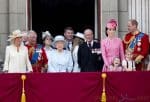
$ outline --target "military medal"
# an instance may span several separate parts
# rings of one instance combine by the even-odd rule
[[[141,50],[140,46],[139,48],[138,46],[137,51],[140,52]]]
[[[137,43],[138,48],[137,49],[138,52],[142,51],[141,50],[141,40],[139,39]]]
[[[101,54],[101,50],[99,49],[97,49],[97,53],[98,55]]]
[[[95,49],[92,49],[92,54],[94,54],[95,53]]]
[[[141,46],[141,41],[140,41],[136,44],[139,46]]]

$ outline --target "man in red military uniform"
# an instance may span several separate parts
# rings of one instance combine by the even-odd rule
[[[29,37],[28,41],[29,39],[29,43],[26,45],[28,49],[29,57],[30,60],[32,65],[33,71],[34,72],[40,72],[38,73],[42,72],[45,72],[46,68],[47,70],[48,64],[48,60],[45,52],[42,46],[42,45],[37,44],[37,35],[35,31],[29,31]]]
[[[137,21],[133,19],[134,20],[129,20],[128,25],[128,29],[129,33],[125,35],[124,42],[123,40],[124,50],[127,49],[131,49],[133,52],[133,60],[135,61],[136,65],[136,70],[140,71],[143,70],[144,66],[144,60],[147,56],[149,52],[149,40],[148,35],[143,33],[139,31],[137,27],[138,27],[138,23]]]

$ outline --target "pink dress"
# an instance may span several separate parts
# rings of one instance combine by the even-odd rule
[[[107,72],[118,72],[123,71],[123,70],[122,66],[115,67],[111,65],[109,66],[111,67],[107,68]]]
[[[114,57],[119,57],[121,60],[121,62],[124,58],[124,53],[122,41],[120,38],[115,37],[111,39],[107,37],[106,39],[102,40],[101,45],[102,56],[104,61],[103,72],[107,72],[107,68],[112,64]]]

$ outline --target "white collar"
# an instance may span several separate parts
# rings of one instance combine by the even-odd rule
[[[89,43],[91,43],[91,46],[93,46],[94,41],[93,40]],[[89,42],[87,42],[87,44],[88,46]]]

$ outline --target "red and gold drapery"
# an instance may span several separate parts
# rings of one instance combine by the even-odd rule
[[[36,74],[32,73],[34,74],[26,74],[25,87],[26,102],[100,102],[100,98],[102,93],[102,82],[101,73],[56,73],[40,74]],[[150,72],[115,72],[113,73],[107,73],[106,84],[106,88],[107,102],[150,102]],[[20,78],[22,74],[0,74],[0,102],[20,102],[22,93],[22,81]]]

